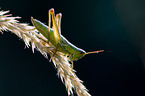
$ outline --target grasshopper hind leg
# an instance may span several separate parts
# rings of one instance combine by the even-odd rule
[[[55,46],[57,46],[57,44],[61,42],[61,40],[60,37],[61,39],[60,35],[61,35],[59,31],[60,31],[60,27],[59,27],[57,22],[59,21],[60,23],[60,18],[61,18],[60,16],[59,20],[55,20],[58,19],[55,17],[55,13],[53,8],[49,10],[49,26],[48,30],[50,31],[51,23],[51,19],[52,21],[53,27],[52,28],[54,32],[52,33],[54,36],[54,40],[56,44]],[[58,17],[60,15],[56,16]],[[60,24],[59,23],[59,25],[60,25]]]
[[[61,22],[62,14],[60,13],[58,14],[56,14],[56,23],[58,27],[59,32],[61,35]]]
[[[61,37],[61,20],[62,14],[60,13],[56,15],[56,18],[55,16],[54,9],[53,8],[49,10],[49,29],[48,29],[50,32],[51,22],[51,18],[52,16],[52,21],[53,27],[52,28],[54,32],[53,35],[54,33],[54,38],[56,45],[55,46],[56,48],[53,55],[54,56],[58,50],[59,47],[60,49],[60,47],[64,49],[66,51],[67,51],[64,46],[66,45],[62,45],[61,41],[60,37],[61,39],[60,35]],[[70,59],[71,65],[72,63],[71,69],[73,72],[73,62],[72,57],[69,53]]]
[[[55,51],[53,55],[54,56],[58,50],[59,47],[60,49],[61,45],[61,39],[60,38],[61,30],[60,26],[61,28],[61,15],[62,17],[61,13],[57,14],[55,18],[55,15],[54,10],[52,7],[49,11],[49,20],[48,24],[49,22],[49,26],[48,30],[50,31],[51,23],[51,18],[52,20],[53,27],[52,28],[54,32],[52,34],[54,35],[55,47],[56,47]]]

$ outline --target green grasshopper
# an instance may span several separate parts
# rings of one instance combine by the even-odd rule
[[[56,51],[54,52],[54,56],[57,51],[61,52],[67,56],[68,56],[68,57],[70,60],[72,64],[72,70],[73,68],[73,61],[75,61],[82,58],[83,57],[87,54],[89,54],[103,52],[104,50],[95,51],[91,52],[85,52],[84,50],[77,47],[69,42],[66,38],[61,35],[61,20],[62,14],[60,13],[55,15],[54,10],[52,7],[49,11],[49,27],[45,25],[41,22],[35,19],[34,20],[32,16],[31,19],[32,23],[35,27],[42,35],[48,39],[48,43],[50,42],[56,47]],[[53,27],[51,28],[50,29],[51,25],[51,18],[52,16],[52,21]]]

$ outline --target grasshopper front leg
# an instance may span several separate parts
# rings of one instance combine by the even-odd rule
[[[73,66],[74,66],[72,58],[72,54],[69,55],[69,56],[71,64],[71,69],[73,72]]]

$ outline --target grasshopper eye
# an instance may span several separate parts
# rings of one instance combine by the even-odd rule
[[[80,50],[80,54],[83,54],[85,52],[81,51]]]

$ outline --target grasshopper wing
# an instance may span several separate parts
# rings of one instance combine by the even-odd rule
[[[32,17],[31,18],[32,23],[35,27],[43,36],[49,40],[49,33],[50,31],[51,33],[52,29],[49,31],[48,32],[48,27],[41,22],[37,20]]]

